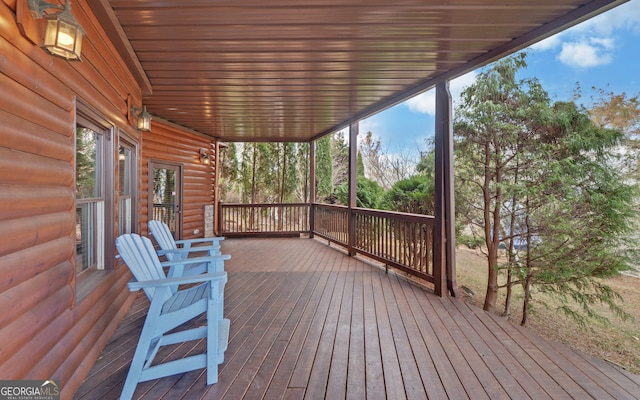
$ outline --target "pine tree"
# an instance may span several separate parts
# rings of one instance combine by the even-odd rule
[[[599,279],[615,275],[630,265],[630,261],[637,257],[628,241],[637,213],[633,204],[635,187],[630,185],[613,162],[618,146],[624,138],[621,132],[596,126],[585,111],[572,103],[558,103],[551,105],[547,94],[536,79],[515,80],[516,71],[525,66],[526,55],[521,54],[500,61],[479,75],[478,81],[463,93],[463,101],[455,123],[457,155],[456,172],[456,196],[460,206],[459,210],[473,230],[483,234],[488,264],[488,280],[485,309],[494,309],[499,288],[497,272],[505,270],[507,295],[505,314],[509,311],[512,286],[521,285],[524,291],[522,325],[527,322],[535,287],[562,300],[562,310],[582,321],[583,315],[595,317],[591,305],[596,302],[607,304],[614,312],[622,312],[615,302],[618,296]],[[506,249],[506,262],[499,262],[498,252],[500,246]]]
[[[231,142],[225,147],[221,147],[220,152],[220,174],[219,191],[221,199],[225,200],[235,194],[236,190],[235,188],[238,178],[239,171],[237,155],[237,148],[235,143]]]
[[[325,136],[317,141],[316,154],[316,195],[318,199],[326,199],[333,195],[334,188],[333,183],[333,163],[331,151],[331,136]]]

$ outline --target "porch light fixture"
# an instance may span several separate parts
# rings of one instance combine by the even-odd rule
[[[131,112],[137,116],[137,126],[139,130],[149,132],[147,131],[151,131],[151,122],[152,116],[147,111],[145,106],[141,108],[132,107]],[[140,114],[135,114],[138,113]]]
[[[200,162],[203,164],[208,165],[210,164],[210,158],[206,148],[200,148],[199,153]]]
[[[63,58],[70,61],[76,60],[81,61],[81,52],[82,40],[85,33],[83,29],[76,20],[71,13],[71,7],[70,0],[66,0],[64,6],[57,4],[49,3],[43,0],[28,0],[28,4],[31,15],[35,19],[44,18],[46,21],[46,26],[42,48],[50,54]],[[49,9],[57,9],[62,11],[55,13],[44,13]]]

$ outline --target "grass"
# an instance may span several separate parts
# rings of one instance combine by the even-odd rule
[[[564,343],[574,348],[618,365],[636,374],[640,374],[640,302],[639,277],[621,276],[605,282],[624,298],[620,305],[633,318],[622,320],[614,315],[605,307],[598,307],[599,313],[609,319],[610,323],[606,324],[595,320],[590,320],[586,327],[582,327],[574,320],[558,311],[559,305],[556,300],[540,293],[536,294],[533,311],[529,316],[527,326],[542,336]],[[456,253],[457,282],[459,287],[465,286],[475,293],[472,297],[467,297],[468,301],[480,307],[483,305],[487,279],[486,259],[480,252],[465,248],[459,248]],[[517,291],[512,302],[511,314],[509,318],[514,324],[519,324],[521,319],[522,295],[521,291]],[[504,290],[501,290],[496,312],[502,313],[504,306]]]

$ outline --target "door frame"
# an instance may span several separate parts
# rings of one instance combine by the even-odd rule
[[[148,221],[153,217],[153,210],[154,204],[153,200],[154,182],[154,169],[168,169],[176,171],[175,178],[176,194],[175,199],[177,208],[175,211],[175,240],[181,240],[183,237],[183,194],[184,172],[183,164],[163,160],[151,159],[150,158],[148,168]]]

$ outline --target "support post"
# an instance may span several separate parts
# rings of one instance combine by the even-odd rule
[[[221,163],[220,156],[220,143],[217,139],[214,143],[214,196],[213,208],[214,218],[213,222],[214,232],[215,235],[220,236],[219,211],[218,213],[219,208],[218,204],[220,200],[219,196],[220,176]]]
[[[315,221],[314,218],[315,210],[316,182],[315,175],[316,163],[315,157],[316,141],[312,140],[309,144],[309,226],[310,230],[309,235],[310,238],[314,238]]]
[[[436,84],[436,116],[435,139],[435,213],[434,236],[434,258],[433,263],[434,269],[435,291],[437,295],[443,296],[449,293],[454,296],[458,296],[456,279],[455,256],[455,224],[453,175],[453,138],[452,105],[451,96],[449,90],[449,81]]]
[[[356,191],[357,185],[357,137],[359,129],[359,120],[349,125],[349,160],[348,183],[349,187],[348,198],[348,209],[349,213],[348,222],[348,251],[349,255],[354,256],[356,253],[355,248],[356,230],[355,215],[352,210],[357,207],[357,195]]]

